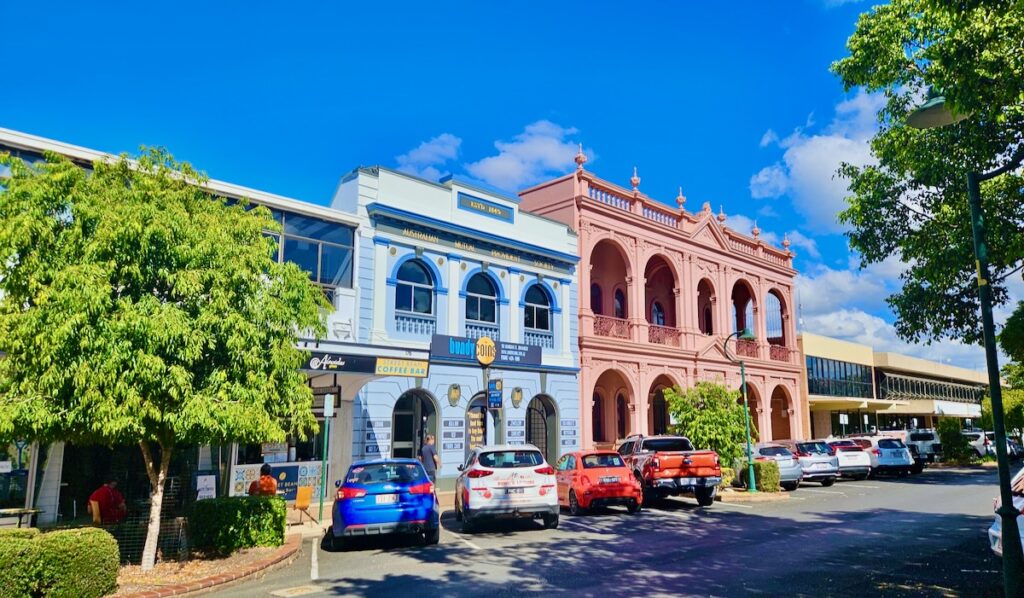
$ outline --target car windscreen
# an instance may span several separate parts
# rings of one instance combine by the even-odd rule
[[[544,460],[540,452],[535,450],[501,450],[499,451],[485,452],[479,456],[478,462],[481,466],[498,469],[539,466],[543,464]]]
[[[644,439],[642,447],[644,451],[668,452],[689,451],[695,450],[689,439],[681,438],[662,438]]]
[[[373,485],[377,484],[412,483],[427,481],[426,472],[420,464],[412,463],[380,463],[352,467],[346,478],[346,484]]]
[[[905,448],[903,442],[897,439],[880,439],[878,442],[878,447],[882,449],[896,449]]]
[[[759,453],[764,456],[768,456],[772,457],[779,456],[786,456],[791,457],[792,453],[787,449],[783,447],[764,447],[759,449]]]
[[[935,438],[932,433],[918,432],[916,433],[911,433],[909,440],[912,441],[933,441]]]
[[[831,455],[833,450],[824,442],[804,442],[802,443],[797,443],[798,450],[803,453],[813,455]]]
[[[615,453],[602,453],[600,454],[588,455],[583,458],[583,464],[584,468],[624,467],[624,463],[619,455]]]

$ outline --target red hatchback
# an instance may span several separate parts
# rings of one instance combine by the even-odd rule
[[[637,513],[641,508],[643,495],[641,486],[627,467],[619,454],[613,451],[591,450],[565,454],[555,465],[559,504],[568,508],[571,514],[577,515],[590,508],[613,505],[625,505],[630,513]]]

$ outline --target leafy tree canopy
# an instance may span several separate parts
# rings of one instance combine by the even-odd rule
[[[746,433],[746,420],[740,392],[731,390],[722,385],[708,382],[699,382],[697,385],[684,391],[677,387],[665,390],[664,394],[673,422],[671,432],[687,436],[697,449],[709,448],[717,452],[724,467],[732,467],[735,461],[745,453]],[[752,441],[757,438],[757,432],[751,420],[751,433]]]
[[[1012,0],[945,2],[938,0],[896,0],[862,15],[847,46],[851,54],[831,65],[848,90],[857,86],[884,94],[888,101],[879,114],[880,129],[870,143],[876,163],[866,166],[844,165],[839,172],[850,181],[849,207],[839,216],[850,228],[850,244],[862,257],[862,266],[897,256],[907,265],[901,290],[887,299],[897,316],[896,329],[900,336],[911,341],[959,338],[976,343],[981,337],[973,250],[965,180],[968,170],[983,172],[1000,167],[1024,142],[1024,3]],[[1024,255],[1024,182],[1018,170],[982,184],[982,204],[985,212],[994,303],[1007,302],[1006,280],[1018,275]],[[919,131],[906,125],[905,118],[922,102],[928,85],[939,87],[956,113],[971,115],[954,126]]]

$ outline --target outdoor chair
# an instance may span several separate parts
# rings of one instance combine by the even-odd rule
[[[92,517],[93,524],[98,525],[102,525],[102,520],[100,510],[99,501],[89,501],[88,504],[89,511]]]
[[[293,509],[299,512],[299,519],[298,523],[302,525],[303,519],[303,513],[316,523],[320,522],[309,513],[313,491],[313,486],[302,486],[297,488],[296,497],[293,507]]]

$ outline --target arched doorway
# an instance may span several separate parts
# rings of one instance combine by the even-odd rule
[[[784,386],[778,385],[773,391],[771,397],[771,438],[774,440],[792,439],[792,431],[790,423],[791,419],[789,411],[790,403],[788,394]]]
[[[392,458],[413,458],[417,456],[427,434],[437,435],[437,410],[432,396],[427,391],[420,389],[406,391],[400,396],[393,409],[392,426]]]
[[[632,424],[629,420],[630,406],[633,402],[633,393],[623,374],[616,370],[610,369],[603,372],[598,378],[593,391],[594,405],[593,423],[594,427],[592,441],[597,442],[611,443],[626,436],[630,433]]]
[[[652,385],[649,397],[648,418],[648,428],[651,435],[663,434],[668,433],[671,422],[668,405],[665,396],[665,391],[673,386],[673,382],[666,376],[662,375],[657,378]]]
[[[760,405],[760,397],[755,387],[747,381],[746,385],[747,393],[747,402],[749,409],[750,433],[750,438],[752,442],[760,442],[760,435],[758,429],[758,417]],[[740,390],[740,395],[737,399],[738,404],[743,405],[743,387],[741,386]]]
[[[465,433],[466,442],[465,447],[467,457],[474,448],[487,444],[492,444],[496,443],[494,414],[487,409],[486,395],[482,393],[477,393],[470,402],[467,408],[465,423],[466,428]]]
[[[526,436],[527,442],[539,448],[549,463],[554,463],[557,459],[559,450],[558,443],[557,416],[553,400],[545,395],[536,395],[530,402],[527,409],[526,426]]]

